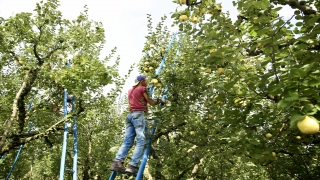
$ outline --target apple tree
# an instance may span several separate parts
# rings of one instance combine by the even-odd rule
[[[115,63],[110,65],[109,60],[115,58],[116,48],[108,56],[102,59],[100,54],[105,42],[104,29],[102,24],[89,19],[87,6],[75,20],[64,19],[62,14],[58,9],[60,1],[54,0],[37,3],[33,13],[25,12],[19,13],[7,19],[0,18],[0,95],[0,120],[2,124],[0,128],[1,137],[0,141],[1,169],[0,177],[4,178],[8,173],[20,145],[25,145],[11,177],[17,179],[29,178],[33,179],[56,178],[59,172],[63,126],[64,122],[72,122],[72,115],[77,117],[79,137],[79,174],[85,179],[92,179],[100,170],[107,154],[102,153],[112,145],[106,142],[114,140],[113,134],[117,133],[113,127],[120,125],[113,123],[118,119],[113,106],[124,82],[124,78],[119,77],[117,69],[120,59],[116,59]],[[64,118],[62,109],[63,103],[63,93],[65,88],[69,94],[76,96],[75,111]],[[106,97],[103,93],[105,86],[114,84]],[[67,162],[71,162],[72,153],[67,153]]]
[[[220,4],[212,0],[205,0],[200,2],[179,2],[185,9],[176,12],[171,16],[176,20],[175,24],[179,27],[182,44],[178,62],[174,59],[179,44],[178,39],[168,53],[166,65],[160,77],[155,77],[153,72],[149,74],[149,79],[158,78],[164,85],[169,87],[168,104],[165,108],[155,110],[155,115],[160,117],[159,132],[155,135],[154,152],[150,161],[155,166],[162,164],[161,169],[149,169],[157,179],[172,179],[186,177],[207,177],[218,178],[239,176],[243,179],[252,177],[277,179],[282,178],[302,178],[317,179],[319,173],[317,159],[319,152],[318,144],[320,139],[317,134],[299,131],[299,123],[309,117],[313,120],[305,125],[319,131],[319,125],[316,120],[319,116],[319,75],[317,58],[319,54],[319,2],[290,0],[291,1],[235,1],[234,5],[238,8],[238,19],[233,22]],[[155,32],[149,34],[141,63],[141,70],[147,70],[146,66],[154,59],[160,59],[158,55],[170,39],[170,34],[164,26],[161,32],[157,26]],[[293,9],[292,17],[286,19],[280,16],[279,11],[287,5]],[[227,173],[217,167],[224,163],[230,166],[234,165],[233,170]],[[154,46],[147,46],[156,42],[162,42]],[[251,172],[250,177],[242,172]],[[238,165],[237,160],[243,163]]]

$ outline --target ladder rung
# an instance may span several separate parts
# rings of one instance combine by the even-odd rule
[[[66,168],[65,170],[70,172],[74,173],[74,170]]]
[[[68,148],[65,150],[70,151],[75,151],[72,149]]]

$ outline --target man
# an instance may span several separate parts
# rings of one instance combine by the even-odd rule
[[[128,93],[130,112],[126,118],[126,131],[124,140],[113,162],[110,167],[110,170],[118,172],[125,172],[134,174],[138,172],[138,165],[142,157],[143,153],[147,140],[145,134],[147,126],[147,122],[144,117],[144,114],[148,111],[147,104],[149,104],[152,106],[157,105],[161,103],[165,103],[165,101],[157,99],[157,101],[152,100],[149,96],[147,90],[147,80],[146,76],[140,75],[136,77],[134,86],[130,89]],[[133,145],[135,137],[137,138],[136,145],[130,162],[127,168],[124,168],[123,164],[128,152]]]

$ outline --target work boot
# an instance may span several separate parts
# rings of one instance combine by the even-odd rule
[[[119,172],[125,172],[125,167],[123,166],[123,162],[119,160],[115,160],[115,162],[114,160],[110,167],[111,172],[112,171]]]
[[[140,168],[129,164],[127,168],[126,167],[125,172],[133,174],[136,174],[138,171],[139,169]]]

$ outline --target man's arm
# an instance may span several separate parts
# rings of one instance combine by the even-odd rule
[[[143,95],[147,102],[152,106],[157,105],[161,103],[164,103],[165,105],[165,101],[161,100],[157,101],[152,100],[147,93],[148,92],[144,92]]]

